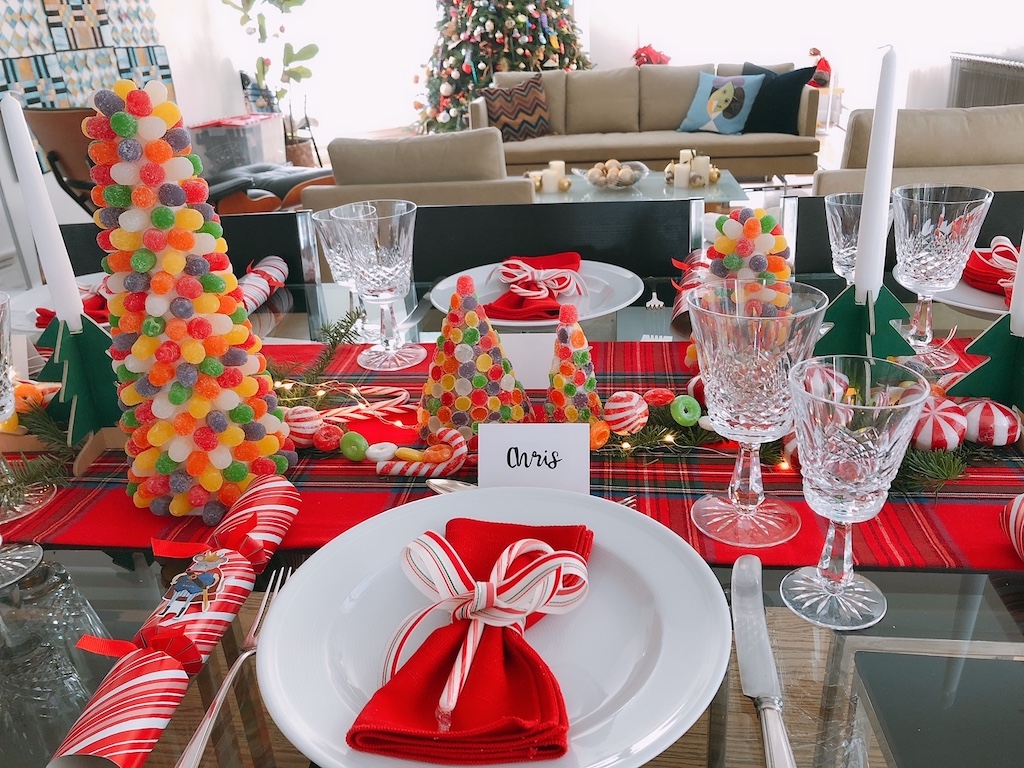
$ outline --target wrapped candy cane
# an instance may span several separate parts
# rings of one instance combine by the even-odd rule
[[[1024,560],[1024,493],[1016,496],[1007,503],[1000,515],[1000,524],[1003,531],[1010,539],[1014,549],[1020,557]]]
[[[242,301],[247,313],[251,313],[267,301],[276,290],[285,285],[289,272],[286,262],[280,256],[268,256],[259,261],[255,266],[250,265],[247,269],[247,273],[238,279],[238,286],[242,291]]]
[[[459,470],[465,462],[468,454],[468,446],[466,440],[457,430],[450,428],[442,428],[436,434],[437,441],[451,446],[453,450],[452,457],[445,461],[434,463],[429,462],[400,460],[394,459],[378,462],[376,468],[377,474],[382,475],[424,477],[445,477]]]
[[[209,538],[212,545],[236,550],[248,559],[257,574],[264,570],[286,534],[299,509],[300,496],[294,485],[283,477],[275,475],[256,478],[228,512]]]
[[[501,282],[509,284],[509,291],[528,299],[540,299],[567,294],[584,296],[588,295],[588,287],[577,271],[569,269],[537,269],[520,259],[507,259],[495,269]]]

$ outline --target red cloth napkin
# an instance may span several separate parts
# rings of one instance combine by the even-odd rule
[[[106,298],[94,294],[83,298],[84,313],[99,324],[109,323],[109,315]],[[36,312],[36,328],[46,328],[56,315],[54,310],[44,307],[37,307]]]
[[[405,759],[452,764],[484,764],[558,758],[567,753],[569,724],[559,684],[544,661],[515,629],[486,626],[467,679],[453,714],[450,731],[439,732],[435,713],[442,690],[465,638],[468,621],[460,620],[434,631],[389,682],[376,692],[347,733],[347,742],[353,749]],[[450,520],[445,535],[476,580],[486,580],[495,561],[506,547],[522,538],[537,538],[557,549],[574,551],[587,560],[593,546],[593,533],[584,526],[532,526],[462,519]],[[517,559],[509,573],[523,567]],[[531,620],[543,617],[534,613]]]
[[[1009,306],[1009,291],[999,284],[1000,280],[1012,279],[1012,274],[991,264],[976,250],[972,250],[962,275],[963,281],[974,288],[987,292],[1005,296],[1007,306]],[[987,254],[990,249],[983,249]]]
[[[523,321],[540,320],[558,320],[561,303],[554,297],[550,296],[540,299],[525,298],[509,290],[494,301],[483,306],[490,318],[497,319]],[[576,252],[564,252],[545,256],[529,257],[511,257],[522,261],[535,269],[567,269],[579,272],[581,260],[580,254]]]

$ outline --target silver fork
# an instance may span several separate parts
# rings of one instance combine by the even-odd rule
[[[618,501],[618,503],[622,505],[635,510],[638,509],[637,502],[637,495],[630,495]]]
[[[233,681],[247,659],[256,653],[258,639],[263,620],[272,601],[286,580],[292,573],[292,568],[278,570],[272,574],[269,582],[252,624],[241,646],[241,652],[226,674],[210,707],[207,711],[190,741],[186,746],[174,768],[198,768],[218,714],[230,693]]]

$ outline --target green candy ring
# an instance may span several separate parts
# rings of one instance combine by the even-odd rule
[[[697,400],[689,395],[680,395],[675,397],[670,406],[670,412],[673,419],[681,426],[688,427],[695,425],[698,421],[701,415],[701,407]]]

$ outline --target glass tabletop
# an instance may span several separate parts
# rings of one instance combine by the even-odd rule
[[[663,169],[651,167],[648,176],[632,186],[623,188],[600,188],[590,185],[582,178],[567,172],[567,176],[573,183],[568,191],[555,193],[538,193],[536,199],[540,203],[612,202],[626,200],[668,200],[700,198],[709,204],[723,204],[748,200],[747,193],[729,170],[721,170],[721,176],[718,182],[704,187],[686,188],[676,188],[671,184],[666,184]]]

